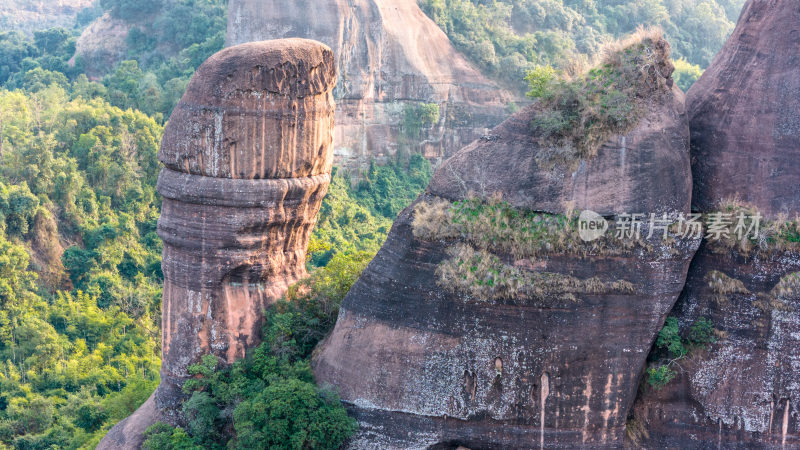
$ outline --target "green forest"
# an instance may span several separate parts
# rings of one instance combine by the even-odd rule
[[[160,167],[157,153],[165,122],[199,63],[223,47],[226,18],[225,0],[104,0],[78,14],[74,27],[31,31],[0,31],[0,447],[26,449],[93,448],[111,426],[134,411],[158,385],[160,358],[161,242],[156,233],[161,201],[154,188]],[[252,448],[267,445],[277,448],[336,448],[355,427],[333,393],[316,387],[307,361],[315,345],[333,326],[341,299],[381,245],[396,215],[424,189],[432,174],[431,164],[420,155],[405,155],[385,165],[372,164],[360,174],[335,173],[309,248],[310,277],[291,289],[286,299],[268,313],[263,343],[251,356],[226,369],[210,357],[193,368],[198,377],[184,387],[190,399],[183,408],[191,422],[186,430],[159,425],[150,430],[147,448]],[[730,33],[743,0],[419,0],[425,12],[438,23],[458,47],[489,74],[523,90],[527,72],[549,66],[562,72],[598,53],[606,40],[631,31],[642,23],[661,25],[672,43],[681,87],[686,88],[699,76]],[[98,74],[103,61],[87,61],[75,55],[77,38],[88,24],[105,12],[129,24],[126,59]],[[222,430],[234,427],[238,440],[228,443]]]
[[[523,80],[528,72],[539,66],[551,66],[571,74],[584,70],[610,40],[634,31],[639,25],[658,26],[662,28],[668,41],[672,44],[678,85],[686,91],[710,63],[733,29],[745,0],[419,0],[421,7],[446,33],[456,47],[467,55],[487,73],[505,82],[512,88],[524,89]]]

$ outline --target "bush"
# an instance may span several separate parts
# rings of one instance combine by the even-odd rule
[[[146,450],[203,450],[202,446],[195,445],[192,439],[183,429],[171,426],[160,421],[146,429],[145,436],[146,440],[141,447]]]
[[[551,83],[556,80],[556,71],[551,66],[547,65],[548,66],[538,66],[527,73],[525,79],[528,83],[529,90],[526,95],[531,98],[542,98],[549,91]]]
[[[686,338],[682,338],[678,320],[674,317],[668,317],[658,335],[655,344],[655,348],[651,355],[657,362],[647,369],[647,383],[655,389],[661,389],[677,376],[677,372],[672,368],[678,366],[680,361],[697,349],[705,349],[707,345],[716,342],[714,325],[709,319],[702,317],[693,322],[688,331]]]
[[[438,104],[432,103],[423,103],[419,104],[405,103],[403,111],[403,118],[402,127],[405,137],[412,140],[420,138],[422,130],[429,128],[439,122],[439,108]]]
[[[663,365],[649,368],[647,374],[648,375],[647,380],[652,387],[658,390],[664,387],[677,376],[676,372],[667,365]]]
[[[318,390],[313,384],[295,379],[281,380],[269,386],[254,397],[241,402],[235,409],[233,414],[236,433],[235,449],[338,449],[356,429],[356,422],[349,417],[340,405],[338,396],[330,392]]]
[[[669,45],[663,38],[660,31],[640,29],[634,35],[610,46],[602,63],[574,80],[556,80],[552,68],[539,68],[529,73],[527,79],[530,85],[529,97],[540,98],[531,126],[541,145],[546,148],[569,148],[573,154],[571,160],[594,156],[600,146],[614,134],[625,134],[635,127],[639,120],[646,112],[645,103],[669,91],[666,80],[670,74]]]

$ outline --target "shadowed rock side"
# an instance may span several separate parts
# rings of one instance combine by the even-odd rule
[[[291,37],[303,37],[317,40],[330,46],[334,51],[340,76],[335,92],[337,103],[335,144],[337,164],[348,168],[364,167],[371,158],[393,155],[403,143],[418,145],[403,134],[404,105],[416,105],[422,102],[433,102],[440,106],[440,121],[427,130],[422,130],[422,142],[415,149],[432,159],[449,156],[499,123],[507,116],[507,108],[512,99],[511,95],[483,76],[454,48],[442,30],[421,11],[415,0],[301,0],[288,2],[281,0],[232,0],[229,4],[228,45],[260,40]]]
[[[771,215],[800,212],[800,164],[796,164],[800,156],[800,51],[800,6],[794,0],[751,0],[744,7],[737,27],[712,64],[686,95],[692,131],[692,150],[694,181],[694,205],[701,211],[710,210],[719,199],[738,197],[744,202],[756,206],[764,213]]]
[[[684,292],[674,311],[684,328],[702,316],[710,318],[722,336],[719,341],[682,364],[677,378],[659,392],[646,389],[637,402],[634,415],[650,436],[641,443],[650,448],[800,448],[800,285],[796,274],[800,269],[800,253],[795,231],[764,232],[754,247],[746,250],[704,243],[692,263]],[[800,210],[800,81],[800,7],[795,0],[751,0],[745,5],[735,31],[713,63],[688,94],[694,179],[694,207],[703,212],[715,211],[720,202],[736,197],[745,205],[743,211],[758,209],[765,219],[784,225],[783,212],[793,219]],[[719,285],[714,279],[726,281]]]
[[[187,368],[206,354],[213,354],[230,363],[244,356],[246,350],[258,345],[264,309],[286,292],[288,286],[304,276],[307,243],[331,177],[334,104],[332,92],[336,77],[331,49],[311,40],[291,39],[253,43],[232,47],[213,56],[199,68],[167,125],[159,157],[166,167],[159,176],[158,188],[163,200],[158,232],[163,241],[162,359],[161,382],[154,396],[132,416],[116,426],[104,439],[99,448],[139,448],[145,428],[158,420],[179,424],[183,421],[180,412],[183,384],[189,376]]]
[[[539,167],[534,160],[545,152],[530,135],[530,123],[535,105],[514,116],[491,132],[488,138],[464,148],[437,170],[427,192],[399,216],[381,250],[346,296],[335,329],[316,352],[313,368],[319,382],[334,384],[361,426],[350,448],[601,448],[622,446],[628,410],[633,404],[645,360],[656,334],[681,291],[697,241],[677,238],[668,245],[656,238],[633,247],[602,250],[589,244],[559,242],[536,256],[520,257],[512,244],[507,252],[494,248],[480,257],[503,263],[506,269],[542,282],[531,287],[532,295],[503,294],[487,296],[451,289],[440,275],[442,262],[452,257],[453,249],[474,244],[469,237],[421,237],[414,217],[423,211],[419,205],[477,197],[479,203],[500,196],[518,210],[564,212],[563,202],[576,201],[579,206],[613,214],[632,208],[642,212],[654,205],[674,212],[688,212],[691,186],[688,153],[688,124],[679,90],[669,90],[627,136],[612,136],[591,158]],[[608,192],[576,189],[574,169],[586,180],[600,183]],[[559,288],[536,293],[536,289],[549,283]],[[530,221],[532,227],[555,215]],[[601,171],[616,175],[612,184]],[[641,199],[630,193],[639,189]]]

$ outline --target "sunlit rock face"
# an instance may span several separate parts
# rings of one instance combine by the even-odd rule
[[[315,39],[333,48],[340,77],[334,93],[337,103],[335,145],[336,164],[350,170],[365,167],[372,158],[380,159],[394,155],[402,145],[421,153],[435,162],[454,153],[502,121],[507,115],[512,96],[484,76],[462,55],[456,51],[443,31],[421,11],[415,0],[231,0],[229,4],[228,45],[267,39],[298,37]],[[421,137],[408,138],[404,123],[404,110],[424,103],[436,103],[440,109],[439,121],[422,129]]]
[[[796,277],[800,267],[800,254],[791,235],[776,233],[746,251],[705,243],[699,250],[690,269],[685,290],[674,311],[684,329],[701,317],[709,318],[720,332],[719,341],[681,364],[677,379],[659,392],[649,390],[636,402],[636,417],[648,431],[649,439],[642,444],[651,448],[800,448],[800,286]],[[793,0],[749,0],[744,7],[738,25],[712,65],[686,95],[690,119],[695,209],[702,212],[717,211],[721,202],[733,200],[763,215],[762,229],[768,221],[785,222],[781,215],[792,220],[800,210],[800,27],[800,6]],[[715,285],[715,278],[738,287],[734,290]]]
[[[681,291],[698,239],[677,239],[667,244],[656,239],[634,248],[595,248],[558,241],[534,257],[520,256],[512,244],[504,250],[490,247],[482,258],[493,258],[506,271],[543,281],[542,290],[533,297],[509,291],[488,296],[450,289],[457,277],[444,278],[438,274],[454,248],[476,242],[457,231],[444,236],[424,237],[418,233],[420,205],[469,199],[490,203],[498,196],[518,211],[537,211],[548,217],[563,212],[567,204],[611,215],[651,210],[689,213],[691,190],[688,121],[681,92],[671,84],[670,69],[656,76],[664,92],[650,102],[637,126],[623,136],[612,136],[593,156],[568,162],[540,163],[543,150],[530,127],[535,105],[516,114],[482,138],[458,152],[438,169],[425,194],[399,216],[386,242],[344,300],[335,329],[317,351],[312,365],[319,382],[334,384],[361,426],[351,443],[351,448],[614,448],[623,446],[628,411],[634,402],[645,360],[655,337]],[[465,279],[473,269],[463,265]],[[566,233],[562,225],[551,232]]]
[[[331,177],[334,106],[332,91],[337,79],[332,50],[317,42],[299,38],[243,44],[226,49],[210,58],[197,71],[167,124],[159,156],[164,165],[157,187],[163,199],[158,231],[163,240],[162,363],[160,387],[140,412],[120,424],[103,440],[112,447],[140,442],[141,426],[158,419],[180,424],[181,385],[189,376],[187,368],[206,354],[213,354],[230,363],[246,355],[245,351],[259,343],[264,310],[286,292],[288,287],[305,275],[306,246]]]

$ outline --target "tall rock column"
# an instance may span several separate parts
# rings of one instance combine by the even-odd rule
[[[300,38],[250,43],[228,48],[211,57],[197,71],[167,124],[159,156],[165,166],[159,178],[158,191],[164,197],[158,231],[164,242],[163,262],[164,282],[162,309],[162,358],[161,383],[152,400],[109,434],[106,439],[113,449],[135,443],[148,422],[162,420],[180,424],[181,385],[189,376],[187,368],[206,354],[213,354],[230,364],[259,342],[263,310],[284,294],[288,286],[305,275],[306,246],[331,177],[334,110],[332,91],[337,79],[332,50],[317,42]]]

